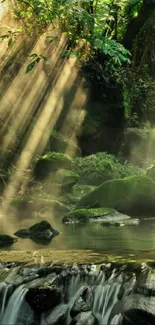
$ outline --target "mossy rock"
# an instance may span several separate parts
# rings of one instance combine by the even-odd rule
[[[60,184],[61,188],[65,190],[69,190],[76,184],[79,179],[79,176],[75,173],[69,170],[61,169],[57,171],[53,176],[53,182],[57,184]]]
[[[62,220],[63,223],[76,223],[83,222],[87,221],[91,219],[99,219],[99,218],[113,213],[116,210],[109,208],[93,208],[91,209],[78,209],[71,212],[66,215]]]
[[[154,213],[155,205],[155,184],[152,180],[145,176],[133,176],[131,177],[127,177],[123,179],[117,179],[105,182],[93,191],[89,193],[85,196],[78,202],[77,207],[106,207],[113,208],[121,212],[126,213],[130,215],[148,215]]]
[[[71,163],[72,161],[70,157],[66,154],[54,152],[50,152],[40,158],[37,162],[34,171],[34,175],[36,179],[41,180],[47,177],[51,172],[56,171],[63,168],[64,169],[71,169]]]
[[[146,172],[146,176],[150,178],[155,182],[155,165],[153,165],[147,169]]]
[[[59,232],[53,228],[49,222],[45,220],[38,223],[37,223],[32,226],[28,228],[18,230],[15,234],[17,236],[23,238],[30,238],[38,242],[47,243],[54,237],[59,234]]]

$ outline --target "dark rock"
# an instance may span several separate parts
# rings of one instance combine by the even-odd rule
[[[9,246],[16,242],[18,239],[14,237],[4,234],[0,234],[0,247]]]
[[[41,287],[30,288],[26,294],[25,299],[33,310],[37,313],[40,314],[53,308],[59,304],[60,302],[61,304],[62,297],[62,293],[60,289],[59,289],[54,285],[50,287],[43,286]]]
[[[59,305],[55,307],[52,311],[53,312],[48,313],[48,316],[45,317],[45,324],[58,325],[62,325],[66,324],[67,315],[68,315],[69,306],[62,303],[62,304]]]
[[[70,324],[71,325],[98,325],[98,321],[97,320],[91,311],[87,311],[89,312],[83,312],[79,313],[76,317],[73,318]]]
[[[135,309],[136,310],[127,311],[123,318],[122,325],[155,325],[155,316],[150,314],[146,312],[141,310]]]
[[[134,325],[140,325],[144,324],[147,325],[152,324],[150,325],[155,325],[155,307],[154,309],[155,303],[155,297],[145,297],[141,295],[137,294],[132,294],[126,301],[123,306],[123,325],[133,324]]]
[[[30,232],[28,228],[23,228],[25,229],[21,229],[14,233],[15,236],[22,238],[28,238],[30,236]]]
[[[71,317],[74,318],[78,314],[82,312],[86,312],[91,310],[93,299],[92,292],[90,288],[88,287],[85,288],[85,287],[84,286],[83,291],[80,296],[75,302],[70,312]]]
[[[16,236],[24,238],[30,238],[36,241],[43,242],[48,242],[55,236],[59,234],[59,232],[54,229],[50,224],[48,221],[41,221],[41,222],[34,225],[29,228],[25,229],[22,229],[16,232]]]

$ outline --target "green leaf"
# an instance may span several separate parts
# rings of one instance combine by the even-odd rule
[[[13,39],[11,37],[8,42],[8,47],[11,47],[13,43]]]

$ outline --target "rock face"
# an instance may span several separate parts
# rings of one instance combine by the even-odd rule
[[[43,286],[44,287],[40,287],[30,288],[26,294],[25,299],[31,307],[35,312],[41,314],[41,313],[53,308],[61,302],[62,296],[61,290],[56,287],[56,286],[49,287]]]
[[[47,243],[54,237],[59,234],[50,224],[48,221],[43,221],[34,225],[29,228],[23,229],[21,229],[14,234],[18,237],[25,238],[30,238],[36,241],[43,242],[47,242]]]
[[[117,179],[110,181],[105,182],[94,190],[89,193],[81,199],[77,205],[77,207],[106,207],[113,208],[119,211],[119,212],[126,213],[130,215],[138,215],[136,214],[142,215],[154,213],[155,203],[154,196],[155,198],[155,184],[152,180],[145,176],[133,176],[131,177],[127,177],[123,179]]]
[[[17,241],[18,239],[14,237],[10,236],[6,234],[0,234],[0,247],[10,246],[11,245]]]
[[[93,298],[92,289],[89,287],[85,287],[84,286],[83,291],[80,296],[75,302],[70,312],[70,314],[72,318],[76,317],[79,313],[83,312],[87,312],[91,311],[93,303]]]
[[[62,168],[65,169],[71,169],[71,159],[68,155],[61,153],[53,152],[49,152],[51,153],[48,153],[39,159],[36,164],[34,171],[34,176],[35,174],[36,179],[41,180],[45,178],[49,175],[50,172],[55,171]]]
[[[155,302],[155,297],[145,297],[138,294],[133,295],[129,297],[123,307],[123,320],[122,324],[125,325],[144,325],[150,325],[148,324],[154,325],[155,323],[155,308],[154,310]]]

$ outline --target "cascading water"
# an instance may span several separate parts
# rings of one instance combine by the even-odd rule
[[[69,267],[52,265],[48,266],[32,267],[7,267],[1,266],[0,273],[0,325],[75,325],[108,325],[137,324],[125,318],[125,313],[132,309],[132,304],[140,295],[140,291],[145,291],[145,296],[148,296],[149,284],[143,289],[145,280],[142,287],[138,278],[146,279],[151,269],[147,267],[139,271],[138,275],[134,272],[129,271],[123,267],[119,267],[115,268],[110,265],[104,265],[98,270],[93,266],[78,266]],[[134,311],[140,311],[140,307],[137,302],[137,307],[133,307]],[[148,310],[148,317],[154,317],[153,312]],[[153,322],[148,324],[154,324]]]

